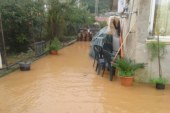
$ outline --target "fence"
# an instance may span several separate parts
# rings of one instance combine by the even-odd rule
[[[35,45],[35,56],[38,57],[44,54],[46,46],[46,45],[45,41],[39,41],[41,42],[36,42]]]
[[[37,42],[36,41],[33,45],[35,46],[33,48],[35,49],[31,49],[26,53],[21,53],[17,55],[14,55],[8,54],[6,58],[5,56],[5,60],[7,61],[7,64],[3,64],[2,67],[1,69],[0,67],[0,70],[8,69],[9,68],[17,65],[19,62],[24,61],[29,61],[27,60],[31,61],[35,59],[37,59],[37,57],[40,57],[45,54],[45,49],[49,42],[41,41]]]

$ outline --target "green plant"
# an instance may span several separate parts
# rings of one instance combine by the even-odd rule
[[[65,0],[65,2],[61,2],[58,0],[47,0],[48,6],[47,19],[47,23],[48,37],[53,37],[57,36],[57,37],[61,38],[65,35],[76,35],[78,31],[77,30],[80,26],[84,25],[88,25],[93,24],[95,20],[93,16],[87,11],[86,7],[82,6],[80,6],[81,8],[76,7],[77,5],[77,4],[76,0]]]
[[[57,50],[61,49],[62,46],[59,40],[57,39],[59,38],[54,38],[51,43],[48,49],[47,50],[49,51],[54,50],[59,51]]]
[[[149,50],[150,54],[150,60],[153,61],[156,57],[157,59],[158,53],[160,54],[160,58],[163,58],[166,54],[167,53],[166,50],[166,44],[164,42],[160,42],[159,45],[159,53],[158,50],[158,43],[156,41],[152,41],[154,42],[147,43],[147,49]]]
[[[118,58],[115,63],[114,66],[119,69],[120,73],[119,72],[120,76],[133,76],[136,70],[140,68],[144,68],[144,63],[135,63],[135,61],[127,58]]]
[[[45,25],[46,27],[46,17],[43,15],[46,13],[44,9],[45,2],[41,0],[0,0],[0,9],[3,31],[5,38],[6,46],[9,48],[7,52],[9,51],[9,53],[13,52],[14,53],[26,52],[29,48],[29,47],[33,42],[41,40],[43,37],[47,37],[42,33],[46,32]]]
[[[166,78],[152,78],[150,81],[154,84],[158,84],[156,83],[161,84],[166,84],[167,81]]]
[[[152,42],[147,44],[147,47],[151,54],[151,60],[152,62],[154,58],[157,58],[158,59],[158,63],[159,75],[159,80],[162,80],[162,71],[161,62],[161,58],[163,58],[163,57],[166,53],[166,44],[162,42],[160,42],[159,37],[159,36],[158,34],[157,41],[156,42]]]

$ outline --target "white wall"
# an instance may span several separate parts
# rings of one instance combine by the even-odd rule
[[[124,36],[127,34],[128,29],[132,27],[134,24],[135,23],[135,25],[132,31],[133,32],[129,34],[127,41],[125,45],[125,50],[126,56],[130,57],[130,58],[134,59],[138,62],[143,62],[147,64],[146,68],[143,70],[137,72],[136,80],[140,81],[141,82],[148,82],[151,77],[158,77],[158,64],[156,59],[154,62],[151,62],[149,58],[148,59],[148,54],[146,46],[146,40],[149,35],[148,30],[149,24],[150,8],[150,4],[151,0],[134,0],[134,5],[133,10],[131,9],[130,8],[132,8],[133,0],[130,0],[129,11],[138,11],[138,13],[137,15],[133,14],[131,18],[130,27],[128,27],[128,22],[130,21],[130,17],[126,19],[124,19]],[[169,70],[170,62],[170,45],[167,45],[167,54],[165,58],[161,60],[162,66],[163,76],[167,78],[170,83],[170,68]],[[134,22],[136,21],[136,23]]]

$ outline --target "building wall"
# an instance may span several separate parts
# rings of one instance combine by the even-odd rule
[[[138,13],[136,26],[137,28],[136,35],[137,39],[136,46],[136,52],[135,57],[137,58],[135,58],[137,62],[143,62],[147,64],[147,66],[144,71],[138,72],[139,77],[138,75],[136,78],[140,81],[145,82],[149,82],[150,76],[151,75],[150,72],[149,62],[150,62],[148,58],[148,54],[146,46],[146,40],[149,35],[148,30],[149,22],[150,10],[150,6],[151,0],[137,0],[138,2]]]
[[[152,77],[158,77],[158,64],[157,60],[153,60],[155,61],[151,62],[148,56],[148,52],[146,46],[146,40],[149,35],[148,30],[149,22],[150,10],[150,6],[151,0],[134,0],[134,2],[133,4],[133,0],[130,0],[129,5],[129,11],[138,11],[137,15],[135,14],[133,14],[127,18],[123,20],[124,26],[124,31],[123,35],[125,39],[125,37],[128,31],[131,27],[133,28],[128,36],[126,43],[124,47],[126,56],[136,60],[138,62],[143,62],[147,64],[146,68],[144,70],[138,71],[136,78],[136,80],[140,81],[141,82],[149,82],[149,79]],[[165,58],[161,60],[162,66],[163,76],[167,78],[170,83],[170,70],[168,66],[170,66],[170,47],[168,44],[167,46],[167,54]]]
[[[136,46],[137,40],[138,39],[136,33],[137,35],[137,23],[138,13],[135,13],[127,15],[127,17],[123,19],[123,37],[125,41],[126,39],[126,42],[124,46],[125,53],[126,57],[133,59],[135,59],[136,50]],[[135,1],[137,0],[130,0],[129,3],[128,8],[128,12],[134,12],[138,11],[138,2]]]

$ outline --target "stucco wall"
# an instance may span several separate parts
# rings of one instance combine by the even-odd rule
[[[164,77],[168,80],[168,83],[170,83],[170,56],[169,58],[170,54],[170,47],[168,44],[166,47],[167,52],[165,57],[161,59],[161,63],[163,76]],[[149,66],[150,68],[148,72],[150,72],[149,75],[151,72],[152,76],[154,76],[158,77],[158,62],[156,58],[153,62],[149,62]]]
[[[134,59],[138,62],[143,62],[147,64],[145,70],[140,71],[136,74],[139,75],[135,78],[138,80],[142,82],[148,82],[151,77],[158,77],[158,64],[157,60],[154,60],[152,63],[148,57],[148,54],[146,46],[146,40],[149,35],[148,30],[149,23],[150,9],[150,4],[151,0],[134,0],[134,3],[133,11],[139,10],[138,11],[137,15],[133,14],[131,18],[131,20],[130,24],[132,28],[135,22],[135,25],[132,30],[132,33],[130,33],[127,39],[125,46],[125,50],[126,56],[128,56]],[[170,47],[168,44],[167,46],[167,54],[165,58],[161,60],[162,64],[162,69],[164,77],[166,77],[170,83],[170,71],[169,67],[170,65]],[[128,31],[128,25],[127,23],[125,29],[124,31]],[[133,0],[131,0],[129,7],[131,7],[133,2],[132,2]],[[127,18],[127,22],[130,20],[130,18]],[[127,32],[123,34],[125,35]],[[132,12],[132,9],[130,9],[131,10]]]
[[[148,57],[147,59],[148,54],[147,56],[146,44],[146,40],[149,35],[148,30],[149,23],[150,9],[150,4],[151,0],[138,0],[138,10],[137,23],[135,24],[137,24],[136,28],[137,26],[136,32],[137,42],[136,49],[137,47],[136,52],[136,60],[139,62],[143,62],[147,63],[148,61],[147,62]]]
[[[136,51],[136,43],[137,39],[136,34],[136,21],[137,15],[135,12],[134,14],[130,14],[125,18],[123,20],[123,37],[125,41],[126,39],[126,43],[124,44],[124,48],[126,57],[133,59],[135,59],[135,55],[134,55]],[[132,0],[129,3],[128,10],[129,12],[133,12],[137,11],[137,2],[135,2],[135,0],[134,1]],[[128,34],[129,30],[131,30],[130,33],[129,32]]]

